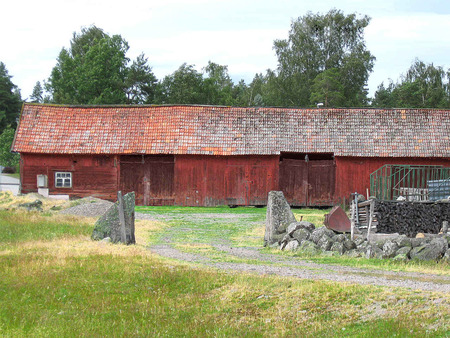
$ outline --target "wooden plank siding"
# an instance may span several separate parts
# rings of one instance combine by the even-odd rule
[[[245,205],[266,205],[268,191],[278,189],[278,156],[229,156],[177,155],[175,161],[175,204],[185,206]]]
[[[174,155],[122,155],[120,158],[120,181],[119,185],[123,194],[134,191],[137,205],[155,206],[170,205],[174,205]]]
[[[22,193],[37,192],[37,175],[47,175],[50,194],[68,194],[71,198],[91,196],[115,201],[118,189],[125,193],[135,191],[137,205],[215,206],[220,205],[266,205],[268,192],[272,190],[283,190],[291,206],[323,206],[347,202],[351,193],[356,191],[365,195],[370,185],[370,174],[385,164],[440,165],[450,168],[450,159],[436,158],[343,157],[339,156],[332,160],[311,156],[308,162],[304,160],[304,153],[294,158],[286,158],[270,155],[228,156],[193,155],[59,155],[21,153],[21,175]],[[72,172],[72,188],[55,188],[55,175],[57,171]]]
[[[117,192],[118,170],[117,165],[118,161],[117,156],[111,155],[112,156],[98,155],[93,156],[85,155],[57,155],[35,154],[21,153],[21,181],[22,193],[37,192],[37,175],[47,175],[48,179],[48,187],[51,194],[67,194],[73,197],[81,197],[92,196],[104,199],[115,200]],[[55,187],[55,172],[72,172],[72,188],[59,188]]]

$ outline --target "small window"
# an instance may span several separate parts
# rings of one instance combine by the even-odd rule
[[[72,186],[72,173],[70,172],[56,172],[55,175],[55,187],[60,188],[71,188]]]

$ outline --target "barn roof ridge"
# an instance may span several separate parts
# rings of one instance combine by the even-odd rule
[[[16,152],[68,154],[187,154],[210,155],[277,155],[282,152],[333,153],[337,156],[372,157],[450,157],[450,110],[438,109],[394,108],[292,108],[270,107],[242,107],[199,105],[97,105],[91,106],[24,103],[12,150]],[[127,109],[137,114],[127,114]]]

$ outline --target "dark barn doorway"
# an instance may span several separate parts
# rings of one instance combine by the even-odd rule
[[[333,154],[325,154],[283,153],[280,156],[279,187],[291,206],[329,206],[333,205],[333,198],[335,190],[335,163]]]
[[[174,190],[173,186],[174,178],[174,155],[163,155],[159,156],[153,155],[148,156],[136,155],[126,155],[121,157],[120,162],[120,185],[121,189],[124,194],[128,192],[135,191],[136,197],[136,205],[156,206],[169,205],[174,205]]]

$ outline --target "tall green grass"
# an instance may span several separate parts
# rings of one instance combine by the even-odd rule
[[[8,211],[0,211],[0,246],[6,244],[11,244],[33,240],[50,240],[63,237],[85,235],[92,233],[93,226],[85,221],[71,217],[42,217],[39,213],[22,211],[13,213]]]
[[[422,336],[445,337],[449,332],[448,296],[443,294],[328,282],[222,272],[175,262],[155,256],[143,246],[123,246],[91,241],[85,236],[91,232],[91,225],[82,221],[62,219],[59,230],[56,218],[29,214],[25,221],[22,214],[0,213],[0,233],[18,224],[25,235],[14,240],[11,233],[2,240],[3,249],[0,253],[0,336],[8,337],[139,336],[161,336],[165,337],[184,336],[319,336],[323,337],[348,336],[370,337],[381,336]],[[61,245],[67,246],[70,250],[62,250]]]

